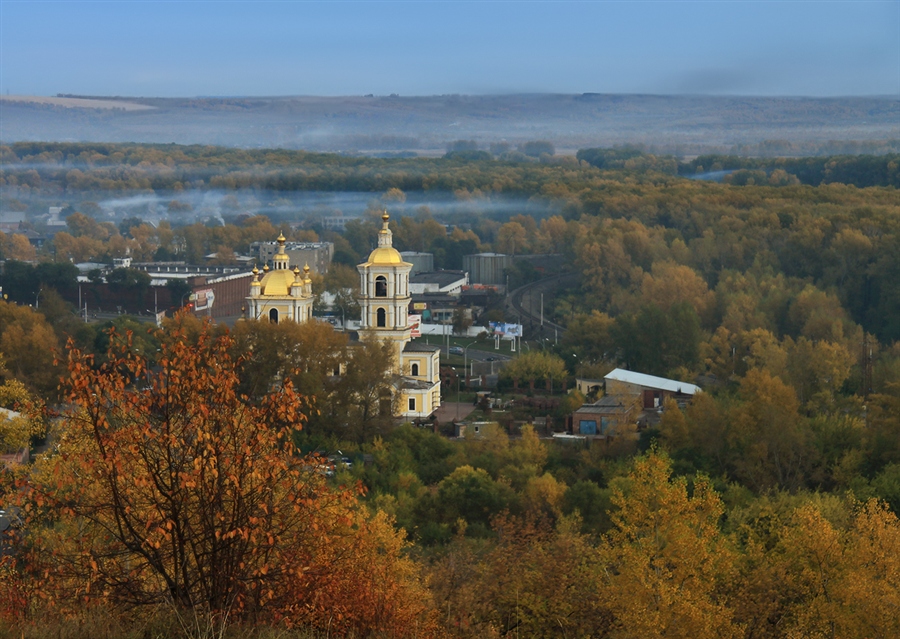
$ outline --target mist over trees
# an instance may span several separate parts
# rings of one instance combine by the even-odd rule
[[[41,438],[51,423],[40,407],[66,399],[72,409],[56,427],[61,448],[18,474],[0,473],[0,506],[15,502],[28,514],[14,532],[17,545],[55,550],[1,561],[0,628],[79,618],[85,609],[151,624],[138,597],[221,619],[223,597],[233,597],[234,637],[259,623],[352,635],[460,637],[498,636],[699,637],[895,636],[897,628],[900,480],[900,208],[896,156],[757,159],[708,156],[685,162],[633,148],[583,149],[577,157],[503,149],[461,148],[440,159],[363,159],[283,151],[150,146],[24,144],[3,147],[3,201],[26,211],[36,223],[46,201],[72,202],[64,230],[40,250],[4,234],[0,247],[6,262],[0,306],[0,405],[28,407],[29,419],[1,432],[8,445]],[[56,291],[73,286],[75,255],[187,258],[243,252],[252,241],[272,239],[287,220],[306,221],[299,209],[276,220],[259,212],[305,188],[364,193],[366,207],[340,234],[315,226],[284,230],[288,238],[334,240],[336,266],[314,288],[352,291],[355,264],[371,250],[386,205],[395,248],[434,252],[436,265],[460,268],[462,255],[491,250],[522,256],[555,253],[576,282],[547,294],[545,316],[566,327],[557,344],[535,343],[503,370],[500,389],[518,388],[530,400],[579,376],[597,380],[615,366],[702,383],[704,391],[688,405],[666,404],[659,423],[639,436],[584,448],[545,440],[537,426],[515,424],[541,415],[559,423],[585,399],[572,392],[542,412],[509,413],[457,442],[420,426],[393,424],[382,404],[391,382],[385,348],[375,343],[359,349],[326,324],[241,322],[230,332],[182,316],[151,332],[125,317],[104,325],[79,322]],[[172,218],[153,225],[130,215],[114,224],[97,204],[108,187],[123,195],[165,195]],[[172,505],[219,499],[245,503],[241,521],[196,521]],[[182,192],[217,193],[222,218],[178,224],[175,216],[191,212]],[[196,546],[232,559],[212,566],[208,552],[181,558],[179,535],[205,527]],[[471,207],[444,215],[416,203],[426,193]],[[541,207],[541,215],[491,206],[512,198]],[[267,462],[263,468],[236,467],[246,445]],[[509,275],[524,282],[543,275],[524,259]],[[445,372],[444,400],[457,397],[457,380]],[[143,285],[132,273],[114,276],[122,288]],[[130,537],[117,533],[116,516],[140,532]],[[235,567],[236,545],[243,544],[249,560]],[[53,599],[36,598],[35,583],[45,584]],[[722,171],[721,182],[687,178]],[[177,390],[168,413],[161,389]],[[188,581],[166,582],[173,565]],[[155,475],[173,478],[160,493]]]

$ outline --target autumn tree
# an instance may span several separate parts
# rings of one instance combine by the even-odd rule
[[[883,504],[873,500],[863,504],[841,503],[835,498],[807,498],[786,510],[782,504],[767,500],[757,505],[752,517],[735,517],[743,520],[735,536],[742,550],[739,565],[741,579],[736,581],[732,600],[737,619],[744,627],[748,637],[845,637],[857,639],[896,636],[900,630],[900,618],[896,613],[900,588],[900,521]]]
[[[527,381],[533,385],[536,380],[556,380],[560,387],[567,376],[564,360],[558,356],[544,351],[530,351],[513,360],[503,369],[502,374],[505,378],[512,379],[516,381]]]
[[[57,386],[60,372],[54,362],[54,352],[58,347],[59,342],[55,333],[40,313],[28,307],[0,301],[0,353],[4,358],[6,376],[19,380],[31,391],[44,398],[53,397]]]
[[[31,438],[43,436],[46,428],[41,415],[42,405],[40,401],[33,398],[22,383],[14,379],[8,379],[0,388],[0,407],[5,409],[0,417],[0,452],[15,451],[28,446]]]
[[[495,247],[498,252],[514,255],[527,252],[527,236],[525,228],[519,222],[507,222],[501,226],[497,233],[497,237],[495,241]]]
[[[332,400],[327,409],[322,409],[322,417],[328,415],[337,431],[352,440],[363,442],[388,431],[392,424],[397,399],[393,384],[392,367],[395,358],[393,345],[387,342],[361,342],[348,351],[349,356]]]
[[[577,531],[577,518],[565,518],[553,529],[546,520],[514,517],[505,514],[494,517],[492,524],[497,542],[487,547],[480,541],[457,536],[444,554],[435,561],[431,570],[432,589],[445,621],[445,626],[457,637],[475,638],[490,637],[605,637],[610,629],[611,616],[604,600],[596,591],[596,575],[600,568],[597,556],[588,538]]]
[[[401,590],[416,580],[408,567],[390,565],[403,547],[390,528],[357,509],[355,491],[327,487],[317,460],[300,456],[292,442],[292,434],[303,425],[304,400],[288,378],[253,403],[238,393],[238,378],[230,352],[233,342],[227,334],[216,337],[206,324],[197,339],[189,339],[176,324],[172,338],[164,340],[157,368],[149,369],[146,360],[129,348],[128,336],[114,335],[106,361],[99,364],[69,344],[67,398],[73,409],[65,415],[57,452],[40,460],[20,498],[33,515],[27,527],[32,574],[46,576],[42,590],[53,606],[71,611],[87,602],[105,603],[123,610],[165,604],[204,614],[347,628],[342,619],[328,616],[351,586],[341,578],[355,552],[370,557],[384,551],[386,581],[358,587],[355,602],[376,605],[374,627],[389,623],[402,606],[384,602],[393,588]]]
[[[723,585],[727,583],[731,572],[733,559],[718,528],[718,521],[723,512],[723,505],[707,479],[700,477],[695,479],[690,494],[685,479],[672,479],[668,458],[654,452],[637,459],[624,489],[614,489],[612,497],[614,529],[608,533],[599,551],[605,567],[600,576],[601,594],[614,618],[610,637],[707,638],[738,637],[738,629],[731,621],[732,614],[725,602]]]

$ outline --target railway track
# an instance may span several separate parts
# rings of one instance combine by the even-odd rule
[[[509,306],[513,314],[518,316],[523,327],[524,338],[529,339],[556,338],[561,336],[567,328],[551,321],[545,317],[541,322],[541,294],[548,298],[548,292],[552,295],[562,287],[569,286],[578,282],[580,278],[580,273],[565,273],[545,278],[525,285],[516,289],[509,294]]]

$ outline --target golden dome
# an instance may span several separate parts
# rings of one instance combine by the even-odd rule
[[[397,250],[392,247],[379,247],[372,251],[368,259],[368,264],[379,265],[394,265],[403,263],[402,258]]]
[[[372,265],[398,265],[404,263],[398,251],[392,247],[392,234],[389,227],[389,214],[385,211],[382,216],[383,224],[378,236],[378,247],[371,252],[368,259],[367,264]]]
[[[294,282],[294,276],[293,272],[287,269],[276,269],[268,272],[262,279],[260,283],[260,294],[267,296],[288,296],[290,287]]]

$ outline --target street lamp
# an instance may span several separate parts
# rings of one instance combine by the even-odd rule
[[[466,375],[467,383],[467,389],[468,387],[468,380],[469,376],[467,366],[467,351],[468,347],[478,342],[477,340],[467,344],[464,348],[464,374]]]
[[[454,370],[457,374],[456,373],[457,381],[457,391],[456,414],[456,418],[459,422],[459,415],[460,393],[460,378],[457,371],[456,371],[454,367]]]

